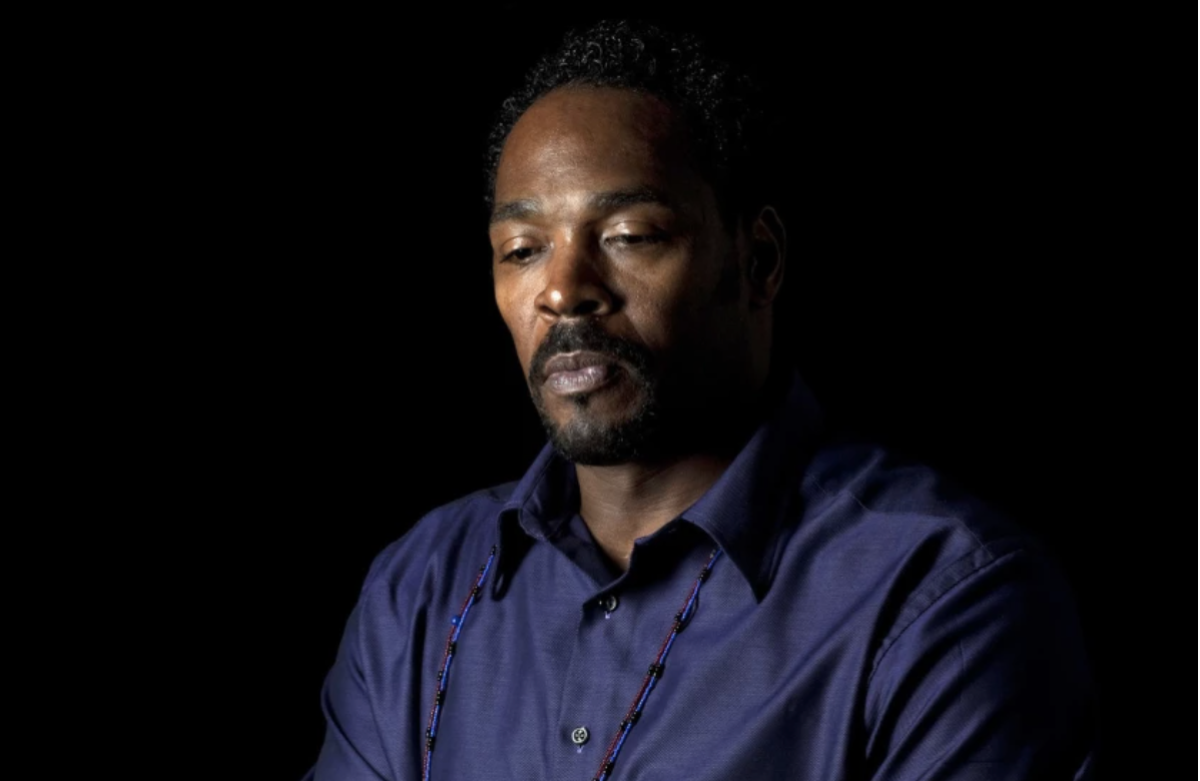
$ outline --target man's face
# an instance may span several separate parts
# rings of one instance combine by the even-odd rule
[[[747,372],[747,307],[740,283],[746,242],[722,226],[713,192],[690,165],[685,138],[666,105],[654,97],[612,88],[561,88],[543,97],[521,117],[508,137],[497,170],[491,237],[496,302],[511,333],[536,407],[556,448],[566,457],[584,464],[610,464],[663,455],[693,439]]]

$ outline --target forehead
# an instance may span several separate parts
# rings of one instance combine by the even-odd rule
[[[680,194],[698,186],[699,178],[690,164],[686,135],[668,104],[653,96],[631,90],[601,87],[567,87],[554,90],[535,102],[518,120],[505,143],[497,169],[495,195],[496,203],[517,199],[546,199],[580,192],[645,187]]]

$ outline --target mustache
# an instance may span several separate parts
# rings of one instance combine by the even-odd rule
[[[588,351],[608,355],[631,366],[636,373],[648,376],[653,356],[645,346],[616,336],[606,331],[594,320],[587,320],[576,324],[557,323],[551,327],[542,343],[534,353],[528,378],[532,387],[539,387],[546,379],[545,364],[558,353]]]

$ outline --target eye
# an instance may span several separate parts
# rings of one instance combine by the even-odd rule
[[[533,247],[519,247],[504,254],[501,259],[502,262],[521,262],[529,259],[534,253]]]
[[[647,245],[660,243],[666,241],[667,234],[655,231],[624,233],[608,237],[603,240],[606,245],[613,245],[625,247],[632,247],[640,245]]]
[[[530,242],[526,240],[519,242],[513,242],[503,246],[500,250],[499,262],[504,263],[512,263],[518,265],[522,265],[526,263],[531,259],[539,252],[541,248],[539,244]]]

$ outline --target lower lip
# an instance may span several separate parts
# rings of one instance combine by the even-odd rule
[[[606,384],[612,376],[611,366],[606,365],[594,365],[571,371],[563,371],[550,374],[545,381],[545,388],[552,393],[564,396],[592,391]]]

